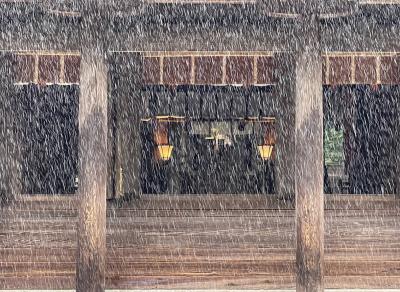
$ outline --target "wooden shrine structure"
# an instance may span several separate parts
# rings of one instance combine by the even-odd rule
[[[297,249],[296,260],[297,291],[323,291],[324,269],[323,123],[323,84],[346,83],[399,84],[400,69],[398,52],[400,52],[400,3],[380,1],[311,0],[307,1],[191,1],[95,1],[0,1],[0,93],[2,126],[1,177],[2,189],[6,195],[19,194],[18,170],[18,151],[19,145],[12,129],[16,119],[6,99],[9,87],[18,81],[10,55],[60,54],[80,57],[79,84],[79,188],[78,253],[76,267],[76,291],[104,291],[106,268],[106,201],[109,184],[108,172],[116,165],[109,165],[110,118],[109,101],[113,91],[117,100],[119,127],[116,132],[122,140],[118,159],[126,177],[122,181],[124,191],[140,199],[139,164],[139,123],[145,114],[146,103],[139,90],[145,70],[150,83],[196,84],[195,58],[221,55],[221,79],[210,83],[229,84],[229,55],[250,56],[248,77],[231,83],[257,83],[262,73],[263,83],[275,83],[278,104],[276,116],[279,148],[277,155],[277,195],[295,197]],[[169,79],[167,63],[175,56],[181,57],[182,64],[170,65],[188,72]],[[264,70],[259,60],[270,62],[269,56],[274,58],[275,73]],[[190,199],[193,204],[201,203],[202,198],[197,196]],[[59,77],[64,81],[71,77],[71,72]],[[250,206],[252,199],[262,205],[259,198],[249,196]],[[71,60],[64,56],[61,67]],[[32,72],[34,81],[41,72]],[[110,81],[110,72],[119,77]]]

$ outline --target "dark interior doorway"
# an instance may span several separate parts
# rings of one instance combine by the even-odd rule
[[[34,84],[15,87],[18,101],[18,116],[21,120],[20,139],[23,146],[21,155],[22,163],[22,183],[23,193],[34,194],[71,194],[75,192],[75,180],[77,176],[78,150],[78,110],[79,86],[75,85],[66,86],[56,85],[40,87]]]
[[[324,87],[325,100],[324,107],[325,115],[325,134],[329,131],[337,133],[341,132],[339,141],[341,145],[337,144],[335,152],[343,152],[342,158],[337,165],[326,165],[330,174],[331,189],[327,192],[340,193],[367,194],[393,194],[397,192],[396,182],[397,146],[396,141],[398,124],[398,102],[400,95],[400,86],[393,86],[350,85],[346,86]],[[342,169],[335,173],[335,167]],[[325,158],[327,158],[327,151],[325,147]],[[332,142],[325,139],[325,144]],[[336,174],[339,179],[332,179]]]
[[[141,184],[143,193],[200,194],[217,194],[221,193],[236,194],[240,193],[255,194],[260,193],[271,194],[275,193],[273,156],[266,162],[260,156],[258,146],[263,144],[268,116],[273,112],[271,95],[273,87],[249,87],[183,86],[172,88],[158,86],[145,88],[149,97],[149,115],[142,123],[142,161]],[[167,144],[173,146],[171,158],[166,161],[157,158],[157,144],[155,134],[159,123],[163,123],[163,118],[165,124],[168,129],[165,140]],[[172,118],[168,122],[165,118]],[[269,144],[274,145],[272,139]]]

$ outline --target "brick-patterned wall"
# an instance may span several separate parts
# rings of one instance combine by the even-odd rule
[[[191,74],[192,70],[191,57],[190,56],[186,57],[163,57],[163,83],[168,84],[191,84]]]
[[[351,57],[338,57],[328,57],[328,61],[326,65],[326,70],[327,76],[323,76],[323,80],[325,80],[325,84],[346,84],[351,83],[352,76],[351,61]]]
[[[16,58],[16,67],[15,74],[16,72],[16,77],[15,81],[18,83],[31,83],[35,81],[35,56],[31,55],[17,55]]]
[[[152,56],[144,57],[144,69],[150,65],[150,70],[144,70],[143,80],[144,84],[162,84],[169,85],[192,84],[238,85],[265,84],[275,84],[274,73],[275,67],[273,55],[248,55],[244,56],[220,55],[209,55],[196,56]],[[400,84],[400,55],[394,54],[371,53],[367,54],[355,53],[335,53],[323,56],[323,83],[329,85],[352,84]]]
[[[64,82],[67,83],[79,83],[80,77],[80,56],[74,55],[65,55],[64,58],[64,70],[60,72],[64,72]]]
[[[80,76],[80,55],[64,54],[15,54],[16,74],[16,78],[15,82],[22,84],[28,83],[47,84],[78,84]]]
[[[331,54],[323,57],[324,62],[323,66],[324,74],[323,79],[325,84],[335,85],[346,84],[400,84],[400,55],[396,54],[356,54],[349,53],[345,54]]]
[[[226,58],[226,77],[225,82],[228,84],[244,84],[244,85],[256,83],[253,72],[254,72],[254,57],[248,56],[234,56]]]
[[[170,85],[193,84],[200,85],[204,84],[229,85],[275,84],[274,75],[275,66],[273,56],[265,54],[250,55],[234,55],[230,53],[215,55],[211,54],[193,55],[179,55],[179,51],[171,55],[143,56],[143,84],[161,84]],[[351,84],[400,84],[400,55],[395,53],[331,53],[323,56],[323,82],[330,85]],[[79,73],[80,59],[79,55],[69,54],[16,54],[16,83],[61,84],[79,83]]]
[[[269,55],[211,55],[185,56],[174,55],[143,57],[143,64],[144,69],[143,80],[143,84],[160,84],[171,85],[192,84],[201,85],[205,84],[224,85],[222,84],[235,85],[270,84],[275,84],[273,69],[274,71],[273,61],[273,57]]]
[[[195,58],[194,65],[194,82],[197,84],[223,84],[223,68],[224,58],[221,56],[201,56]]]
[[[380,59],[380,82],[384,84],[400,84],[400,55],[395,55],[397,56],[382,56]]]
[[[38,81],[40,84],[53,83],[60,83],[61,70],[61,66],[60,57],[55,55],[41,55],[43,56],[38,56]]]

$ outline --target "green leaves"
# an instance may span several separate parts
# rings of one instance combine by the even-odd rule
[[[343,164],[344,160],[343,141],[343,129],[336,130],[335,128],[326,128],[324,132],[324,156],[326,165],[338,165]]]

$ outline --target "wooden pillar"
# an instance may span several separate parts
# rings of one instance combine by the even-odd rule
[[[113,91],[116,108],[115,112],[116,116],[116,160],[115,164],[116,178],[116,196],[119,197],[123,196],[128,199],[141,194],[140,178],[141,164],[141,152],[140,121],[144,112],[147,108],[146,100],[141,93],[142,79],[142,61],[140,55],[135,53],[123,53],[121,54],[116,54],[114,59],[115,63],[114,78],[116,82],[113,86]]]
[[[142,79],[142,64],[141,55],[134,53],[130,53],[122,55],[117,65],[117,74],[119,74],[120,85],[117,104],[117,134],[119,143],[118,152],[118,159],[121,172],[121,187],[122,195],[128,199],[141,194],[140,178],[141,164],[141,151],[140,122],[144,112],[147,107],[145,99],[141,93]]]
[[[295,178],[294,174],[295,162],[295,87],[293,83],[295,79],[294,58],[290,53],[277,53],[275,56],[277,79],[278,80],[276,88],[277,97],[275,113],[276,117],[276,128],[277,132],[276,139],[276,151],[275,168],[276,174],[275,178],[276,188],[276,192],[279,197],[291,200],[294,200],[295,186]]]
[[[296,263],[297,269],[297,291],[323,291],[323,263],[324,251],[323,247],[324,231],[323,167],[323,104],[322,81],[322,61],[320,43],[319,21],[316,14],[303,15],[299,23],[299,48],[295,55],[294,73],[295,99],[295,176],[297,247]]]
[[[82,45],[80,75],[79,124],[79,156],[80,160],[79,167],[79,185],[78,192],[80,200],[78,223],[78,248],[76,282],[76,290],[84,292],[95,291],[104,291],[105,287],[106,226],[106,201],[107,179],[107,73],[106,54],[102,41],[100,13],[95,13],[99,7],[97,7],[101,1],[87,1],[82,14]],[[90,7],[86,4],[90,2]]]
[[[20,147],[19,132],[19,116],[17,113],[17,107],[14,87],[13,60],[12,54],[7,52],[0,52],[0,203],[9,203],[15,195],[21,193],[20,162],[19,158],[20,156],[19,145]]]
[[[395,170],[395,197],[396,199],[400,199],[400,147],[397,146],[395,155],[396,157],[395,161],[396,165]],[[400,97],[400,87],[397,87],[396,92],[396,94],[397,102],[395,102],[396,106],[396,111],[397,113],[395,121],[395,138],[394,140],[398,146],[400,142],[400,117],[399,119],[400,113],[400,102],[398,102],[398,101]]]

